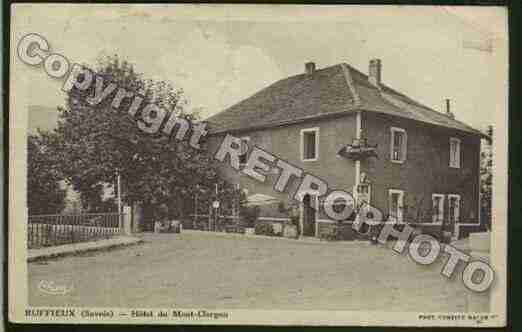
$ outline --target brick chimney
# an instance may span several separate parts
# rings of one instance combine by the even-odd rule
[[[445,99],[446,105],[446,115],[449,117],[453,119],[455,118],[454,114],[451,112],[450,103],[450,99]]]
[[[381,82],[381,73],[382,69],[381,60],[379,59],[371,59],[369,63],[369,80],[372,85],[378,86]]]
[[[313,62],[308,62],[306,63],[305,64],[305,70],[306,74],[310,75],[314,73],[315,71],[315,63]]]

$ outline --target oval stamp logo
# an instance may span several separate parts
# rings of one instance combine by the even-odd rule
[[[54,281],[42,280],[41,280],[38,285],[38,289],[42,292],[46,294],[53,295],[64,295],[68,293],[73,289],[72,285],[70,286],[56,284]]]

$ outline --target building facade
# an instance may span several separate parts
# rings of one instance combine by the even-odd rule
[[[224,111],[209,118],[210,136],[207,143],[210,153],[215,153],[226,133],[241,138],[246,147],[240,161],[245,163],[252,148],[256,146],[325,181],[329,187],[350,192],[359,201],[363,200],[380,210],[386,222],[414,224],[425,230],[448,230],[456,237],[463,234],[462,229],[479,227],[479,204],[480,144],[484,134],[455,119],[448,100],[445,112],[439,112],[421,104],[383,84],[381,77],[382,68],[381,60],[370,60],[368,75],[344,63],[317,70],[314,63],[305,63],[305,72],[279,81]],[[298,181],[293,181],[283,194],[272,188],[280,175],[276,167],[265,173],[266,181],[262,183],[236,170],[224,163],[220,170],[222,177],[237,184],[249,194],[262,194],[276,198],[285,206],[291,205],[293,194],[297,189]],[[320,236],[334,223],[321,211],[321,197],[306,197],[310,204],[300,203],[300,219],[303,235]],[[261,207],[261,220],[279,222],[288,218],[277,205]],[[344,223],[349,238],[351,219]]]

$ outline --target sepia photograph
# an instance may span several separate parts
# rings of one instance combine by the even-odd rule
[[[33,323],[154,324],[449,326],[493,327],[506,325],[508,62],[508,21],[505,7],[425,6],[168,4],[56,4],[14,3],[10,13],[9,179],[9,319],[13,322]]]

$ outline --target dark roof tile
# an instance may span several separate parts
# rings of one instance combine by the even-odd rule
[[[484,134],[461,122],[451,118],[426,106],[383,84],[378,88],[372,85],[368,80],[368,76],[347,64],[340,64],[317,70],[312,74],[302,74],[289,77],[276,82],[240,102],[217,114],[212,116],[207,119],[211,133],[218,133],[276,126],[313,119],[327,115],[348,113],[358,110],[381,113],[415,120],[431,124],[464,131],[484,136]]]

